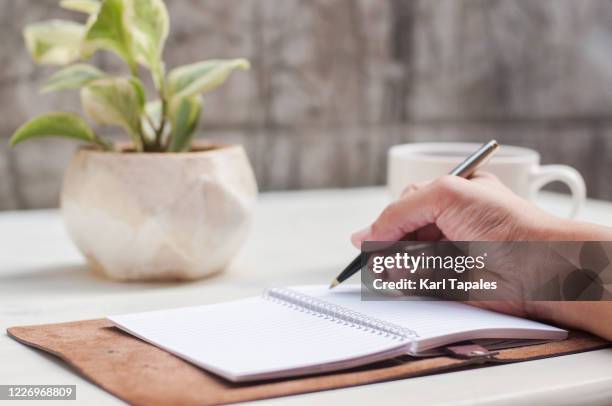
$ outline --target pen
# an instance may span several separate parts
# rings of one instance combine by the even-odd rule
[[[499,144],[495,140],[491,140],[483,145],[452,170],[449,174],[469,179],[476,170],[486,163],[499,148]],[[360,253],[332,282],[329,287],[331,289],[338,285],[362,269],[362,257],[363,253]]]

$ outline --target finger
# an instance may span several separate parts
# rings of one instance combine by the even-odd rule
[[[426,181],[424,182],[419,182],[411,184],[404,189],[401,194],[400,199],[401,199],[412,193],[421,189],[431,183],[431,181]]]
[[[475,172],[474,173],[471,177],[472,180],[476,180],[478,179],[485,180],[483,179],[497,181],[499,182],[499,180],[497,176],[489,172],[479,170]]]
[[[467,181],[456,177],[445,176],[409,194],[405,197],[389,205],[371,226],[368,238],[372,240],[385,241],[396,241],[400,239],[406,234],[417,230],[430,224],[435,224],[437,218],[452,201],[458,193],[461,183]]]
[[[361,246],[363,242],[369,239],[371,232],[371,227],[369,226],[352,234],[351,238],[351,242],[357,249],[361,249]],[[404,198],[411,193],[415,192],[419,190],[425,186],[431,183],[431,181],[424,182],[419,182],[408,185],[402,192],[399,200]],[[408,240],[418,240],[415,231],[414,235],[409,236]]]
[[[358,249],[362,249],[363,241],[373,240],[370,238],[371,232],[371,227],[369,226],[359,231],[354,233],[351,237],[351,243]],[[416,232],[406,234],[403,238],[407,241],[416,241],[420,240],[417,235],[418,231],[414,231]],[[431,240],[436,240],[433,236]]]
[[[496,175],[493,174],[489,172],[483,171],[477,171],[472,175],[473,176],[469,179],[478,183],[486,183],[499,185],[503,185],[503,184]]]
[[[471,178],[471,181],[481,184],[485,184],[500,188],[506,189],[510,190],[500,180],[497,176],[491,173],[484,171],[476,171]]]

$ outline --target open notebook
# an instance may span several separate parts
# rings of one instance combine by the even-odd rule
[[[565,339],[567,331],[533,321],[496,313],[455,302],[437,301],[361,301],[359,286],[342,286],[332,291],[325,286],[301,286],[297,287],[269,289],[261,296],[217,304],[108,317],[110,321],[123,330],[172,353],[200,367],[233,381],[238,382],[318,373],[359,366],[405,354],[422,355],[434,348],[465,340],[498,339],[516,344],[516,340],[548,340]]]

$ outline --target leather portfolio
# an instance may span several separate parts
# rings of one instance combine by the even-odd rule
[[[92,382],[126,402],[136,405],[201,405],[229,403],[285,396],[407,378],[471,367],[481,367],[504,363],[525,361],[586,351],[606,347],[608,342],[582,332],[570,332],[569,339],[490,352],[479,346],[468,343],[447,347],[446,355],[423,358],[404,356],[358,368],[317,375],[238,384],[230,382],[197,367],[165,351],[129,335],[114,327],[105,319],[55,324],[8,328],[8,334],[21,343],[55,355]]]

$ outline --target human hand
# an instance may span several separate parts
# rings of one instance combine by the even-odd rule
[[[409,234],[411,240],[432,241],[443,239],[454,241],[552,240],[560,238],[564,220],[552,216],[516,195],[491,174],[480,172],[469,180],[454,176],[443,176],[431,182],[412,185],[405,189],[400,199],[390,204],[370,226],[352,235],[352,242],[359,249],[363,241],[396,241]]]
[[[529,241],[612,240],[612,231],[606,227],[554,217],[516,195],[491,174],[479,172],[470,180],[446,175],[431,182],[409,186],[398,200],[390,204],[369,227],[354,234],[351,239],[356,248],[360,248],[363,241],[396,241],[402,239],[424,241],[448,240],[453,241]],[[526,302],[518,294],[516,300],[483,301],[470,304],[513,315],[549,320],[572,327],[587,330],[612,340],[612,323],[601,323],[612,319],[612,302]],[[512,278],[511,271],[501,269],[502,276]]]

